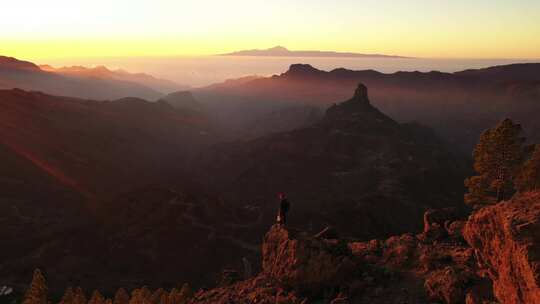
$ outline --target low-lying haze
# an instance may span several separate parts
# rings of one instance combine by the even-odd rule
[[[75,58],[49,59],[36,62],[40,64],[50,64],[56,67],[62,66],[79,65],[91,66],[104,65],[110,68],[121,68],[133,72],[145,72],[157,77],[169,79],[178,83],[195,87],[208,85],[228,79],[251,75],[267,76],[282,73],[293,63],[303,63],[310,64],[318,69],[329,70],[337,68],[344,68],[356,70],[373,69],[381,72],[390,73],[398,71],[420,71],[425,72],[434,70],[444,72],[454,72],[466,69],[481,68],[497,65],[516,63],[535,62],[539,60],[507,59],[440,59],[418,58],[414,59],[400,58],[313,58],[291,57],[244,57],[202,56],[200,57],[116,57],[94,58]]]

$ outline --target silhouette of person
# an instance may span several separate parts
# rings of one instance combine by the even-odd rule
[[[285,225],[287,220],[287,214],[290,208],[290,204],[286,197],[285,193],[280,193],[279,192],[278,197],[280,201],[279,209],[277,219],[277,223],[283,225]]]

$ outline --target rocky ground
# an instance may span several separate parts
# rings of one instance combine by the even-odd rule
[[[273,226],[265,236],[262,248],[262,272],[254,278],[227,286],[196,293],[189,303],[418,303],[477,304],[500,303],[540,303],[540,275],[538,260],[538,243],[540,236],[540,193],[526,193],[506,202],[477,211],[467,219],[459,219],[452,209],[430,210],[424,215],[424,231],[418,235],[406,234],[385,239],[362,242],[340,239],[330,228],[315,236],[287,227]]]
[[[216,288],[194,292],[186,285],[167,291],[160,289],[152,291],[146,287],[133,290],[130,295],[121,288],[112,299],[107,300],[98,292],[94,292],[88,302],[81,289],[68,289],[61,303],[123,304],[140,303],[171,304],[290,303],[339,303],[402,304],[406,303],[485,304],[499,303],[518,304],[540,303],[540,272],[538,258],[540,234],[540,191],[517,195],[511,200],[475,211],[466,219],[461,219],[453,208],[430,210],[424,214],[424,231],[418,234],[406,234],[363,242],[339,237],[332,228],[328,228],[315,235],[289,227],[274,224],[264,237],[262,247],[262,272],[241,281],[239,272],[228,270],[223,280]],[[35,299],[25,304],[47,304],[46,288],[42,274],[37,270],[25,299]]]

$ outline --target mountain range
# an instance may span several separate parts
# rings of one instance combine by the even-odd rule
[[[251,124],[253,116],[262,117],[274,111],[295,106],[315,106],[324,110],[336,102],[346,98],[360,81],[370,88],[372,103],[393,118],[401,122],[417,122],[432,127],[441,137],[460,151],[468,153],[476,142],[480,132],[507,116],[527,126],[528,135],[537,141],[540,128],[539,122],[534,114],[540,110],[540,63],[507,65],[452,73],[434,72],[399,72],[387,74],[372,70],[354,71],[341,68],[330,71],[324,71],[305,64],[294,64],[284,73],[268,77],[261,77],[240,83],[230,82],[198,89],[192,91],[195,97],[208,108],[219,114],[222,122],[234,124],[239,130]],[[242,115],[242,109],[249,111],[250,115]]]
[[[56,69],[49,66],[38,66],[30,62],[22,61],[9,57],[0,56],[0,89],[20,88],[26,90],[33,90],[55,95],[101,100],[108,100],[126,97],[135,97],[153,100],[160,98],[163,94],[180,89],[186,88],[169,81],[155,78],[145,74],[132,74],[121,70],[111,71],[104,67],[89,68],[81,67],[73,67]]]
[[[46,71],[69,76],[84,78],[94,78],[108,80],[116,80],[137,83],[163,93],[172,93],[172,92],[189,88],[169,80],[157,78],[144,73],[130,73],[121,69],[111,70],[104,66],[98,66],[91,68],[80,66],[76,66],[56,68],[49,65],[40,65],[39,69]]]

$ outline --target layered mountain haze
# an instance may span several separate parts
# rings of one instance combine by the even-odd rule
[[[92,68],[88,68],[83,66],[76,66],[56,68],[49,65],[41,65],[38,67],[42,70],[64,75],[85,78],[93,78],[124,81],[137,83],[163,93],[170,93],[182,89],[188,88],[169,80],[157,78],[144,73],[130,73],[121,69],[111,70],[104,66],[97,66]]]
[[[432,72],[400,72],[385,74],[372,70],[354,71],[341,68],[330,71],[323,71],[306,64],[294,64],[285,73],[229,86],[225,83],[219,86],[211,86],[193,91],[196,98],[212,107],[219,108],[221,113],[232,113],[226,117],[240,124],[243,117],[236,115],[238,108],[243,106],[258,115],[263,115],[272,111],[277,107],[283,108],[292,105],[314,105],[324,109],[336,102],[345,99],[360,81],[370,88],[373,103],[391,117],[401,122],[418,122],[431,127],[443,138],[461,151],[470,151],[481,131],[503,118],[508,117],[521,121],[528,126],[532,138],[537,141],[540,128],[538,121],[533,114],[540,110],[539,94],[540,64],[518,64],[452,73]]]
[[[108,100],[126,97],[135,97],[153,100],[160,98],[166,92],[170,92],[183,88],[183,87],[167,80],[158,79],[145,74],[133,74],[123,71],[112,71],[104,67],[89,68],[81,67],[75,67],[55,69],[49,66],[38,66],[32,63],[9,57],[0,56],[0,89],[6,89],[17,88],[26,90],[41,91],[49,94],[99,100]]]
[[[188,91],[179,91],[168,94],[159,100],[169,104],[175,108],[184,110],[188,111],[201,112],[205,112],[203,105],[193,97],[192,93]]]

